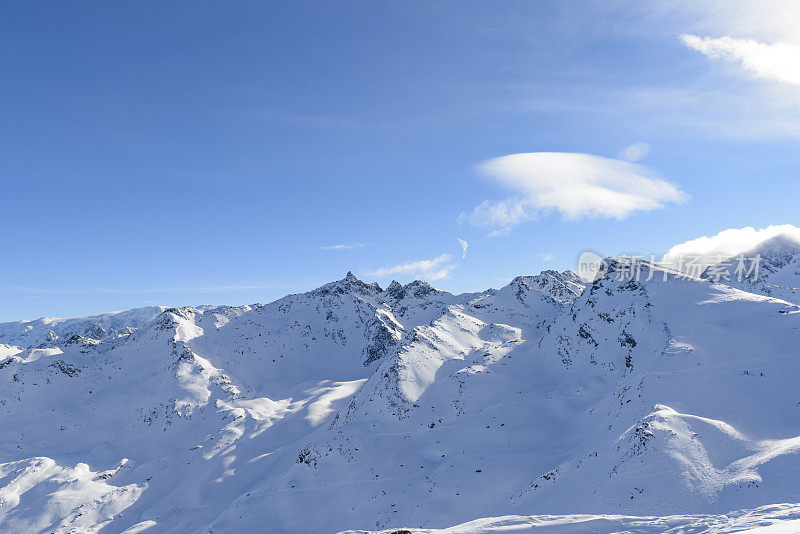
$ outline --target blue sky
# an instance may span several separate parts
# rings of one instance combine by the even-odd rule
[[[186,305],[267,301],[342,277],[349,270],[369,282],[429,277],[440,288],[459,292],[499,286],[515,275],[572,267],[579,252],[588,248],[607,254],[664,252],[677,243],[731,228],[798,223],[800,123],[799,8],[789,2],[732,1],[721,7],[711,2],[550,2],[241,2],[20,3],[3,6],[0,21],[0,113],[0,170],[3,260],[0,265],[0,321],[86,314],[153,304]],[[457,237],[469,243],[465,259]],[[531,152],[538,156],[501,159]]]

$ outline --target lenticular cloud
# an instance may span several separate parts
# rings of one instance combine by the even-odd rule
[[[484,201],[471,212],[461,216],[474,226],[492,229],[493,233],[502,233],[525,221],[534,219],[542,212],[558,211],[567,219],[594,218],[598,217],[624,219],[634,213],[663,208],[666,204],[683,202],[689,197],[648,167],[630,162],[586,154],[541,152],[515,154],[492,159],[481,164],[478,169],[483,174],[517,193],[514,197],[498,201]]]

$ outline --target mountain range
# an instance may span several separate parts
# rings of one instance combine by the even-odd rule
[[[557,532],[696,532],[741,531],[765,525],[800,525],[800,356],[800,243],[779,236],[742,256],[761,258],[757,276],[718,278],[712,266],[697,277],[639,259],[609,258],[597,280],[583,281],[571,271],[517,277],[503,288],[453,296],[422,281],[379,287],[348,274],[344,279],[264,305],[171,308],[151,307],[90,317],[0,323],[0,532],[277,532],[490,532],[517,529]]]

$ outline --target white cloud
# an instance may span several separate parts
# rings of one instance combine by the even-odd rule
[[[340,244],[324,246],[320,246],[319,250],[333,251],[334,250],[347,250],[356,249],[364,247],[364,244],[360,243],[354,243],[350,244]]]
[[[628,146],[619,152],[618,158],[633,162],[639,161],[647,156],[651,150],[649,145],[643,142],[639,142]]]
[[[684,202],[689,197],[671,183],[659,177],[653,170],[639,164],[586,154],[542,152],[515,154],[489,160],[479,165],[479,171],[517,193],[514,197],[499,201],[485,201],[474,208],[472,212],[462,214],[460,220],[469,222],[473,226],[490,229],[494,235],[506,232],[523,222],[534,219],[541,213],[558,211],[567,219],[593,218],[600,217],[623,219],[634,213],[663,208],[669,202]]]
[[[595,69],[577,70],[580,62],[567,69],[572,83],[554,83],[552,79],[523,79],[498,85],[502,98],[489,102],[493,109],[504,112],[545,114],[548,118],[557,112],[564,124],[591,126],[605,123],[623,126],[632,135],[667,138],[671,135],[681,139],[766,140],[800,138],[800,95],[795,84],[769,83],[748,76],[736,77],[716,76],[702,70],[705,57],[684,46],[678,38],[682,34],[755,40],[764,43],[800,44],[800,0],[638,0],[632,1],[594,1],[581,3],[581,10],[569,19],[577,40],[588,42],[596,29],[595,20],[615,21],[602,30],[602,35],[623,36],[628,45],[646,50],[659,48],[663,54],[662,61],[640,69],[621,68],[611,84],[606,76],[597,76]],[[701,68],[688,68],[687,60],[692,63]],[[733,64],[727,67],[738,70]]]
[[[774,225],[758,229],[751,227],[724,230],[713,236],[705,236],[673,246],[662,258],[661,263],[676,266],[680,264],[681,257],[685,261],[689,258],[701,258],[697,261],[704,267],[748,251],[764,241],[779,235],[786,235],[800,241],[800,228],[788,225]]]
[[[722,60],[739,64],[747,71],[758,77],[791,84],[800,85],[800,45],[781,42],[770,44],[764,43],[749,39],[737,39],[726,36],[719,38],[703,38],[693,35],[684,34],[680,37],[686,45],[702,53],[712,59]]]
[[[447,278],[455,267],[451,262],[452,258],[452,254],[443,254],[431,259],[426,259],[408,262],[390,267],[381,267],[364,275],[379,278],[384,278],[395,275],[408,275],[433,281]]]
[[[540,254],[539,256],[541,260],[545,262],[549,262],[553,261],[556,257],[553,253],[549,252],[545,252],[547,253]]]
[[[795,0],[726,0],[722,3],[718,0],[677,0],[673,2],[651,1],[647,7],[681,11],[683,15],[682,22],[689,27],[691,32],[731,35],[769,41],[797,41],[800,37],[796,31],[800,25],[800,4]]]
[[[462,259],[466,259],[466,253],[469,245],[467,241],[463,239],[459,238],[456,238],[459,243],[462,250]]]

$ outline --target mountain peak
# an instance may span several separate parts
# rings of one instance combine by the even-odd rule
[[[397,295],[402,291],[403,287],[400,283],[395,280],[392,280],[392,281],[388,287],[387,286],[386,293],[387,293],[391,295]]]
[[[414,280],[403,287],[406,294],[410,294],[418,298],[422,298],[430,294],[439,291],[427,282],[422,280]]]
[[[764,241],[749,251],[742,254],[745,257],[759,254],[773,258],[789,256],[793,256],[800,252],[800,241],[792,235],[786,234],[781,234]]]
[[[570,271],[563,273],[553,270],[544,270],[539,275],[531,276],[517,276],[510,282],[509,286],[516,287],[518,292],[522,290],[526,292],[533,290],[547,295],[559,302],[571,302],[577,298],[583,290],[583,284],[578,280],[576,275]]]
[[[376,294],[383,291],[377,283],[368,284],[359,279],[350,270],[346,275],[343,279],[328,283],[310,292],[312,294],[327,294],[332,292],[342,294],[347,293],[370,294]]]
[[[800,301],[800,241],[794,236],[787,234],[780,234],[762,242],[748,251],[726,259],[705,269],[701,276],[706,279],[731,285],[746,290],[794,302]]]
[[[385,292],[385,294],[395,300],[400,300],[408,296],[420,299],[424,299],[430,295],[437,294],[442,292],[431,285],[427,282],[422,280],[415,280],[403,286],[394,279]]]

